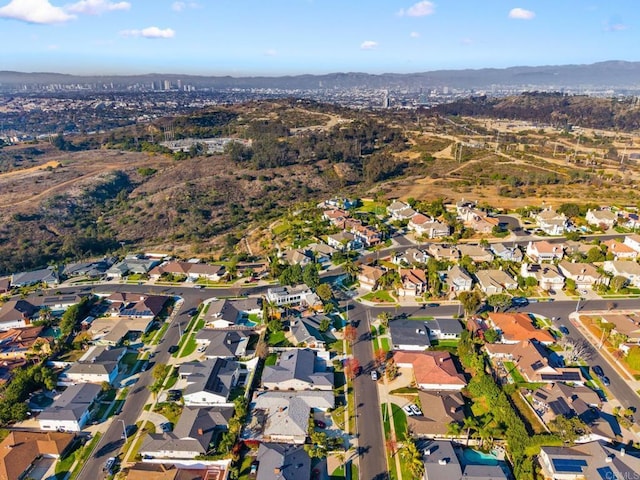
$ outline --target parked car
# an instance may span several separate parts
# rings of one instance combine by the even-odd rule
[[[522,306],[526,306],[529,304],[529,300],[527,298],[523,297],[512,297],[511,302],[512,306],[517,307]]]
[[[371,376],[372,380],[377,381],[379,377],[378,376],[378,372],[376,370],[372,370],[371,372]]]
[[[410,407],[413,412],[414,415],[418,416],[422,416],[422,413],[420,409],[415,404],[411,404]]]
[[[168,422],[165,422],[160,425],[162,432],[167,433],[172,431],[173,430],[173,426],[172,423]]]
[[[326,427],[326,423],[320,420],[314,420],[314,425],[319,428],[321,429],[325,429]]]
[[[568,328],[564,325],[560,325],[559,328],[560,332],[564,334],[565,335],[569,335],[570,332],[569,332]]]
[[[413,416],[414,415],[413,411],[411,407],[411,405],[405,405],[403,408],[404,412],[409,416]]]
[[[606,376],[605,376],[600,377],[600,378],[604,386],[608,386],[610,385],[610,381],[608,377]]]
[[[122,433],[121,438],[122,439],[128,438],[132,435],[137,431],[137,425],[133,424],[130,424],[125,427],[125,431]],[[126,431],[126,436],[125,434]]]
[[[602,368],[598,365],[592,367],[593,372],[599,377],[603,377],[604,375]]]
[[[116,461],[116,457],[109,457],[106,461],[104,467],[103,466],[103,471],[108,473],[108,475],[112,473],[115,466]]]
[[[178,351],[179,348],[178,345],[173,345],[169,347],[168,350],[169,353],[172,354]]]

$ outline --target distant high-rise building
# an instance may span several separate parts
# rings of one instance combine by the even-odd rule
[[[171,84],[170,80],[164,80],[164,90],[171,90]]]
[[[385,90],[383,98],[383,108],[389,108],[390,105],[389,94],[388,90]]]
[[[182,81],[183,80],[179,79],[177,81],[177,86],[178,90],[182,90]]]

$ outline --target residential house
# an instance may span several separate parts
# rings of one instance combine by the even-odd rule
[[[71,306],[80,303],[85,295],[67,294],[69,295],[58,295],[37,297],[34,301],[34,305],[41,309],[44,308],[48,308],[52,311],[62,312]]]
[[[501,358],[514,362],[516,367],[526,381],[533,383],[537,383],[570,382],[578,384],[582,384],[587,381],[579,368],[567,368],[561,367],[559,361],[554,361],[550,351],[541,343],[535,340],[524,340],[520,342],[509,344],[486,344],[485,349],[491,358]]]
[[[305,284],[301,284],[293,287],[285,286],[268,288],[266,298],[272,305],[279,306],[287,305],[296,306],[298,305],[311,307],[321,303],[316,294]]]
[[[53,403],[42,412],[37,418],[40,430],[46,430],[70,432],[77,432],[83,429],[90,416],[91,410],[97,399],[101,391],[101,386],[93,383],[79,383],[70,386],[55,399]]]
[[[245,428],[244,438],[249,438],[269,442],[304,444],[307,437],[309,425],[309,419],[312,412],[324,412],[335,407],[335,399],[333,391],[264,391],[256,393],[250,405],[251,418]]]
[[[469,219],[472,215],[477,214],[476,211],[477,202],[470,201],[468,200],[462,199],[456,203],[456,212],[457,218],[464,221]]]
[[[565,278],[562,274],[557,266],[553,264],[533,264],[523,263],[521,266],[521,276],[524,278],[532,277],[536,279],[540,288],[545,291],[559,291],[564,288]]]
[[[456,340],[460,338],[464,329],[460,321],[454,318],[436,318],[432,320],[424,322],[424,323],[428,330],[428,334],[431,340]]]
[[[493,254],[486,249],[478,245],[466,244],[462,244],[458,246],[460,258],[467,256],[471,258],[472,261],[476,263],[485,262],[491,262],[493,259]]]
[[[0,295],[6,294],[6,293],[10,292],[11,288],[11,277],[4,277],[0,278]]]
[[[517,245],[509,246],[502,243],[495,243],[490,245],[490,249],[496,257],[500,259],[505,261],[516,262],[520,263],[523,259],[523,254],[521,249]]]
[[[409,230],[414,231],[417,235],[426,237],[431,239],[445,237],[449,236],[452,228],[446,223],[435,220],[433,217],[428,217],[422,214],[418,213],[411,218],[407,226]]]
[[[439,441],[435,440],[427,443],[424,447],[423,451],[424,469],[425,471],[424,476],[425,480],[461,480],[463,477],[462,466],[457,456],[452,443],[449,441]]]
[[[420,269],[415,268],[407,269],[399,268],[399,275],[401,284],[398,288],[397,292],[400,297],[414,297],[423,295],[427,288],[427,275],[425,271]]]
[[[350,215],[349,213],[343,210],[339,209],[331,209],[323,212],[323,220],[329,221],[332,224],[341,228],[344,228],[344,223]]]
[[[431,344],[428,327],[427,329],[425,322],[418,322],[413,320],[403,319],[397,319],[389,322],[389,331],[394,350],[422,351],[429,348]]]
[[[102,317],[92,320],[86,327],[93,337],[93,342],[100,345],[114,346],[121,345],[124,340],[132,333],[144,333],[148,331],[154,323],[153,319],[146,317],[141,318],[131,317],[111,317]]]
[[[357,239],[367,247],[371,247],[375,246],[379,244],[383,241],[383,236],[381,232],[370,226],[365,226],[358,224],[356,224],[351,227],[350,231],[354,234]]]
[[[254,276],[260,278],[268,274],[270,269],[269,262],[238,262],[236,265],[236,273],[237,277],[241,277],[249,274],[250,273]]]
[[[102,259],[95,261],[70,263],[65,266],[62,273],[64,277],[68,278],[77,277],[83,277],[91,279],[95,279],[103,277],[108,269],[115,263],[115,259],[112,257],[106,257]]]
[[[429,259],[429,255],[425,252],[416,248],[412,247],[403,252],[395,252],[391,258],[391,262],[397,265],[407,266],[411,266],[417,264],[426,264]]]
[[[0,359],[23,359],[27,358],[31,355],[35,356],[39,353],[47,354],[51,352],[51,343],[54,339],[42,335],[44,328],[43,326],[15,328],[0,332]]]
[[[423,408],[423,416],[410,416],[407,418],[409,430],[416,436],[429,438],[444,437],[449,433],[448,429],[450,424],[455,423],[462,424],[465,417],[464,408],[465,402],[460,392],[456,391],[447,391],[443,392],[435,391],[418,391],[419,404],[429,408]]]
[[[595,441],[579,445],[567,446],[542,446],[538,457],[538,461],[542,469],[542,474],[545,479],[562,480],[607,479],[617,479],[634,478],[640,471],[640,458],[635,452],[626,452],[624,446],[614,446],[601,441]]]
[[[357,240],[354,234],[346,231],[342,231],[332,235],[327,236],[327,241],[328,245],[338,250],[343,251],[359,250],[362,246],[361,242]]]
[[[569,222],[565,214],[559,214],[549,208],[548,208],[532,216],[533,219],[537,221],[539,228],[548,235],[561,235],[565,233],[569,225]]]
[[[597,269],[592,264],[575,262],[570,262],[563,260],[558,265],[561,272],[566,279],[570,279],[574,281],[577,289],[590,289],[600,284],[609,284],[609,277],[599,273]]]
[[[154,267],[160,263],[160,260],[154,258],[150,258],[140,255],[127,255],[123,261],[113,264],[106,272],[106,276],[109,278],[120,279],[132,274],[137,274],[142,275],[146,274]]]
[[[256,460],[258,466],[256,480],[306,480],[311,478],[311,460],[307,452],[303,446],[299,445],[272,443],[261,443],[258,449]]]
[[[201,263],[177,261],[170,261],[156,266],[149,271],[149,278],[158,281],[162,276],[167,274],[178,275],[182,275],[190,281],[196,281],[201,278],[212,281],[220,281],[225,273],[225,267],[220,265],[212,265]]]
[[[392,220],[408,220],[418,213],[409,205],[405,203],[399,201],[395,201],[387,207],[387,211],[390,216]]]
[[[548,331],[536,328],[533,324],[530,315],[523,313],[496,313],[492,312],[488,314],[488,323],[500,333],[502,343],[508,343],[515,344],[522,341],[535,340],[546,345],[554,343],[555,339]]]
[[[325,265],[329,263],[334,254],[336,253],[337,249],[327,244],[323,243],[312,243],[307,246],[308,251],[311,252],[315,259],[315,262],[321,265]]]
[[[183,466],[179,464],[169,462],[165,463],[137,462],[132,465],[127,467],[127,480],[226,480],[228,477],[228,471],[229,461],[222,460],[215,463],[209,461],[204,465],[200,464]]]
[[[280,253],[280,260],[284,263],[290,265],[300,265],[302,268],[314,261],[313,257],[311,253],[305,249],[290,249]]]
[[[203,317],[207,326],[214,328],[227,328],[236,325],[242,317],[252,315],[262,315],[262,299],[255,297],[249,297],[244,299],[232,300],[227,299],[213,300],[208,303],[209,307]]]
[[[620,276],[625,277],[628,281],[628,283],[634,287],[640,287],[640,265],[634,261],[605,261],[603,267],[604,271],[616,276]]]
[[[590,224],[601,228],[607,230],[614,227],[618,220],[618,215],[610,210],[595,210],[589,209],[585,217],[586,221]]]
[[[361,265],[359,270],[358,279],[361,288],[372,291],[377,289],[378,285],[378,282],[385,272],[386,271],[380,268],[367,265]]]
[[[633,249],[638,252],[640,252],[640,235],[636,234],[632,234],[624,237],[624,243]]]
[[[318,208],[328,208],[326,207],[334,208],[338,208],[346,210],[357,207],[361,201],[359,199],[337,198],[333,198],[324,201],[318,204]]]
[[[519,287],[516,280],[508,274],[502,270],[490,269],[492,270],[480,270],[475,273],[476,280],[482,292],[487,295],[500,294],[507,290],[513,290]]]
[[[636,260],[640,253],[626,243],[618,241],[615,239],[611,239],[601,243],[607,247],[608,253],[612,254],[615,260]]]
[[[640,316],[635,313],[622,313],[618,314],[614,312],[598,315],[603,323],[613,324],[613,328],[610,333],[617,333],[623,335],[625,338],[625,342],[634,343],[640,343]]]
[[[250,332],[236,329],[232,330],[225,330],[205,328],[197,332],[195,340],[199,351],[202,350],[204,355],[207,359],[222,358],[226,358],[230,359],[245,356],[247,352],[247,347],[250,337]]]
[[[43,458],[57,459],[64,455],[76,438],[75,434],[59,432],[47,432],[19,431],[10,431],[0,444],[0,480],[17,480],[23,478],[29,478],[25,475],[31,469],[38,459]]]
[[[59,282],[59,274],[56,268],[52,267],[47,267],[47,268],[26,272],[14,273],[11,277],[11,287],[21,287],[34,285],[40,283],[44,284],[47,286],[57,285]]]
[[[150,458],[157,459],[161,458],[174,459],[194,459],[199,456],[208,454],[210,445],[214,435],[227,430],[229,421],[233,415],[234,407],[217,407],[197,408],[185,406],[172,432],[147,434],[139,451],[143,458]]]
[[[623,227],[634,231],[638,228],[640,228],[640,214],[632,212],[621,211],[620,214],[619,224]]]
[[[187,386],[183,393],[184,405],[197,407],[212,406],[229,403],[229,398],[232,388],[236,386],[239,375],[239,364],[233,360],[216,358],[206,360],[202,362],[189,362],[181,364],[179,370],[180,377],[187,380]]]
[[[460,254],[458,250],[455,246],[446,245],[442,244],[429,244],[427,251],[429,255],[433,257],[437,260],[443,260],[450,261],[454,262],[460,260]]]
[[[105,382],[113,385],[116,378],[120,372],[119,365],[122,358],[126,352],[126,348],[109,348],[105,346],[96,345],[91,347],[78,361],[73,363],[67,370],[60,375],[58,382],[62,385],[66,385],[80,383],[92,383],[101,384]]]
[[[473,287],[473,279],[470,275],[464,268],[457,265],[455,265],[448,270],[443,272],[439,272],[440,277],[442,282],[448,286],[448,291],[456,294],[460,292],[471,291]]]
[[[477,212],[464,222],[465,226],[476,231],[476,232],[484,234],[489,234],[493,232],[494,228],[498,227],[500,223],[499,219],[494,217],[489,217],[483,213]]]
[[[562,415],[568,418],[577,417],[583,421],[589,428],[590,432],[579,439],[579,443],[600,439],[610,441],[614,441],[620,432],[620,426],[613,415],[599,411],[598,408],[602,402],[598,394],[586,386],[576,385],[571,385],[564,383],[559,382],[548,384],[534,391],[532,397],[534,408],[546,424],[552,422],[557,416]]]
[[[39,309],[26,300],[18,299],[11,299],[4,303],[0,308],[0,331],[4,331],[12,329],[25,327],[31,324],[31,320]]]
[[[411,369],[417,385],[424,390],[453,391],[458,391],[465,387],[467,382],[462,372],[458,371],[457,367],[450,353],[446,351],[427,351],[419,352],[397,351],[392,355],[398,367]]]
[[[292,349],[282,352],[276,365],[263,367],[262,384],[263,388],[270,390],[321,390],[332,391],[334,384],[334,377],[333,372],[327,370],[326,361],[317,355],[316,351],[307,348],[303,349]]]
[[[105,298],[110,303],[108,313],[113,316],[143,318],[152,319],[159,315],[164,307],[168,299],[166,296],[147,295],[132,293],[116,292]]]
[[[526,254],[534,263],[547,262],[552,262],[556,260],[561,260],[564,256],[564,246],[560,244],[551,243],[545,240],[541,240],[543,241],[529,242],[526,249]]]
[[[327,338],[332,339],[334,338],[333,334],[328,330],[324,332],[320,332],[320,325],[325,320],[329,322],[330,329],[333,324],[332,319],[323,315],[312,315],[299,318],[292,318],[290,321],[290,330],[292,342],[296,345],[305,345],[311,348],[324,348],[327,340]]]
[[[593,244],[586,244],[580,241],[570,240],[566,240],[563,242],[565,255],[570,257],[579,254],[583,256],[587,256],[592,248],[600,248]]]

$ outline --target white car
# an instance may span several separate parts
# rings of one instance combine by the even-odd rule
[[[404,412],[409,416],[413,416],[414,415],[413,411],[411,407],[411,405],[405,405],[403,408]]]
[[[376,370],[372,370],[371,372],[371,376],[372,380],[377,381],[378,379],[378,372]]]
[[[413,412],[414,415],[418,416],[422,416],[422,412],[421,411],[415,404],[411,404],[410,407]]]

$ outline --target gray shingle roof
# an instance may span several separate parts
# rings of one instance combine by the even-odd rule
[[[39,415],[38,420],[41,421],[52,420],[56,421],[61,420],[79,420],[92,403],[97,397],[101,390],[101,385],[86,383],[75,384],[70,386],[56,399],[52,405],[48,407]]]
[[[283,352],[277,365],[265,367],[262,379],[264,383],[279,383],[294,379],[309,383],[309,388],[320,387],[333,386],[333,373],[320,370],[316,356],[316,352],[310,349],[296,349]]]
[[[257,480],[308,480],[310,477],[311,459],[302,446],[295,445],[268,443],[262,443],[258,449],[257,458],[259,465],[257,476]]]

